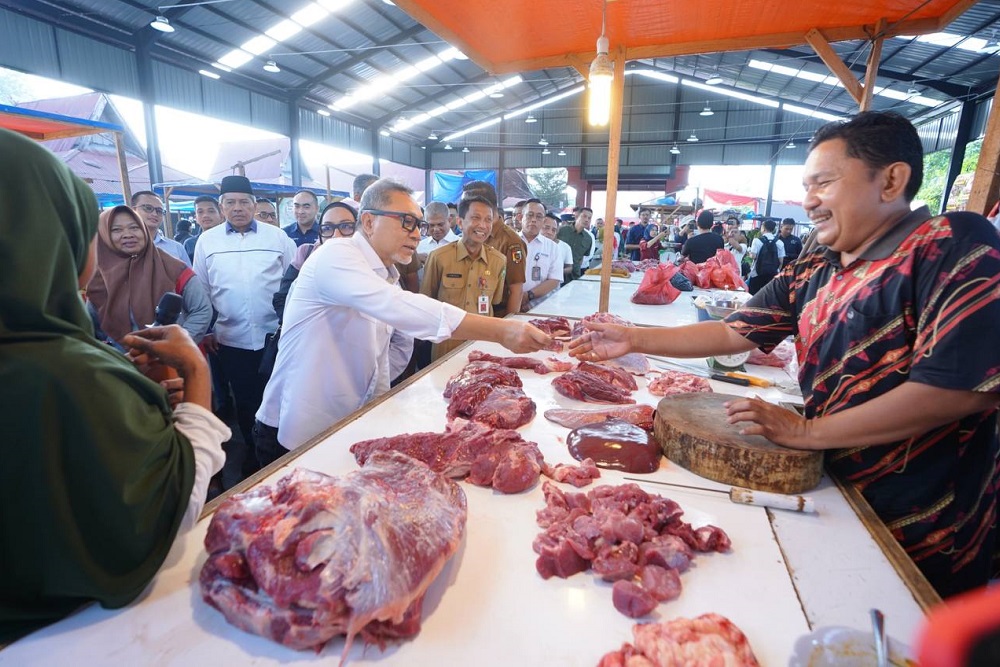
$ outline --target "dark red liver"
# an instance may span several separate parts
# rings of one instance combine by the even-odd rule
[[[631,473],[650,473],[658,470],[662,452],[660,446],[647,431],[626,421],[610,417],[604,422],[583,426],[571,431],[567,437],[567,442],[570,454],[577,460],[592,459],[598,467],[623,471]]]

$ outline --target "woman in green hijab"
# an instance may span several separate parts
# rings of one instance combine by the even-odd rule
[[[134,332],[123,341],[140,367],[173,366],[184,380],[184,401],[171,411],[164,388],[143,376],[126,358],[98,341],[77,289],[93,275],[98,214],[94,193],[47,150],[25,138],[0,129],[0,255],[0,430],[3,452],[0,468],[0,609],[0,645],[64,616],[92,600],[108,607],[122,607],[137,597],[155,575],[180,529],[197,521],[209,478],[224,462],[221,444],[230,431],[210,413],[210,383],[206,363],[186,332],[175,326]]]

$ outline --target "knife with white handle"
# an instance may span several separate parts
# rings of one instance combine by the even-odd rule
[[[623,477],[629,481],[653,484],[709,492],[727,494],[732,502],[742,504],[807,513],[815,513],[815,506],[811,497],[799,495],[789,495],[755,490],[739,487],[730,487],[729,491],[666,482],[632,477]]]

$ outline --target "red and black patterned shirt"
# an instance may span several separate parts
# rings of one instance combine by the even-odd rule
[[[888,392],[908,381],[946,389],[1000,393],[1000,236],[984,218],[967,212],[932,218],[925,207],[907,215],[850,266],[840,266],[840,255],[823,247],[787,266],[770,284],[726,320],[732,328],[767,351],[790,334],[795,338],[807,418],[820,417],[849,409]],[[940,593],[947,595],[985,582],[995,531],[1000,474],[995,410],[970,416],[909,439],[885,445],[829,450],[826,465],[856,486]]]

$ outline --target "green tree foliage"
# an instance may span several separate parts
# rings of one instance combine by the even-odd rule
[[[932,213],[937,213],[940,208],[946,182],[951,153],[949,148],[924,155],[924,176],[922,186],[915,197],[925,202]]]
[[[567,204],[566,190],[568,181],[566,168],[534,168],[527,170],[527,181],[533,195],[543,202],[547,208],[559,210],[564,208]]]

